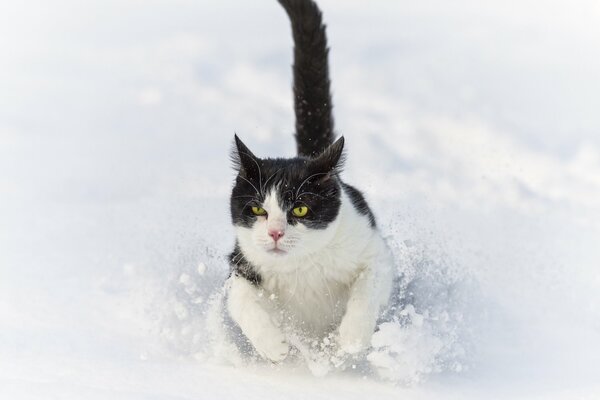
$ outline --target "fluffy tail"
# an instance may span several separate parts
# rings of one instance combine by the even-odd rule
[[[286,11],[291,21],[294,44],[294,63],[293,67],[294,81],[294,98],[296,121],[296,134],[297,150],[299,155],[313,157],[319,154],[331,144],[334,139],[332,109],[328,62],[328,52],[326,34],[321,12],[315,3],[311,0],[278,0]]]

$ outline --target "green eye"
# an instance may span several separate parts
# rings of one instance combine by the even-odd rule
[[[266,215],[266,210],[265,210],[261,207],[259,207],[253,206],[252,209],[253,214],[259,216],[261,216]]]
[[[308,207],[306,206],[298,206],[300,207],[295,207],[292,211],[293,215],[297,217],[305,217],[308,212]]]

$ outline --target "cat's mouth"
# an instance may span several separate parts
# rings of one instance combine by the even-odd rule
[[[269,249],[268,252],[272,254],[276,254],[280,255],[287,254],[287,252],[286,251],[276,247],[275,248]]]

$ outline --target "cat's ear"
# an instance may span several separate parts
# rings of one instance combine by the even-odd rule
[[[239,138],[236,133],[234,136],[235,143],[235,147],[231,154],[231,159],[233,163],[234,168],[240,173],[247,175],[251,175],[252,173],[257,171],[258,165],[257,158]]]
[[[334,173],[340,172],[343,167],[345,159],[345,153],[343,152],[344,146],[344,137],[342,136],[332,144],[326,148],[323,152],[314,159],[311,162],[313,170],[321,172]]]

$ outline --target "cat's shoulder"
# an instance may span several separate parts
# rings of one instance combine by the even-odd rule
[[[341,182],[342,189],[350,201],[352,205],[359,214],[367,217],[372,228],[376,228],[376,222],[375,217],[368,204],[362,192],[356,188],[346,183]]]

